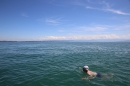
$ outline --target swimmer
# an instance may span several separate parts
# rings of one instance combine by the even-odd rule
[[[95,77],[101,77],[101,74],[96,72],[90,71],[88,66],[84,66],[83,69],[83,71],[89,75],[89,77],[87,78],[81,78],[84,79],[91,79]]]

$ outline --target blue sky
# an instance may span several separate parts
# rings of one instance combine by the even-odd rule
[[[0,0],[0,40],[21,41],[31,41],[52,40],[117,40],[115,39],[120,40],[124,39],[125,40],[129,40],[130,38],[130,0]]]

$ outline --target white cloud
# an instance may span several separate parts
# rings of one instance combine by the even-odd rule
[[[60,25],[61,23],[61,21],[64,21],[60,19],[62,18],[55,18],[51,17],[53,18],[46,18],[45,21],[47,24],[52,25]]]
[[[114,13],[122,15],[130,15],[129,13],[126,13],[119,10],[117,10],[110,8],[105,8],[107,9],[102,9],[102,10]]]
[[[24,13],[21,13],[21,16],[26,17],[27,17],[29,16]]]
[[[100,10],[108,12],[112,12],[113,13],[123,15],[130,15],[130,13],[126,13],[122,11],[111,8],[106,7],[108,8],[98,8],[87,6],[86,7],[87,9],[91,9]]]
[[[105,25],[95,24],[88,26],[84,26],[74,27],[77,28],[73,30],[76,32],[77,30],[77,32],[81,32],[87,34],[88,32],[88,35],[90,31],[91,32],[94,34],[129,34],[130,32],[130,23],[126,23],[128,24],[113,25]]]
[[[130,23],[126,23],[128,24],[125,24],[113,26],[114,30],[117,30],[120,31],[118,30],[123,31],[128,31],[130,34]]]
[[[48,23],[54,24],[58,24],[60,23],[56,20],[48,19],[44,20]]]
[[[73,4],[75,5],[82,6],[86,8],[87,9],[99,10],[107,12],[109,12],[122,15],[130,15],[130,13],[123,12],[123,11],[112,8],[109,4],[110,3],[104,2],[106,1],[102,1],[98,0],[100,1],[95,0],[96,2],[89,0],[88,0],[85,2],[84,2],[80,0],[81,1],[77,0],[79,1],[75,0],[77,1]],[[97,3],[98,4],[102,7],[95,7]]]
[[[49,36],[41,38],[39,39],[42,40],[103,40],[103,39],[107,40],[112,39],[110,40],[115,39],[126,39],[130,40],[130,34],[126,35],[120,35],[110,34],[106,34],[104,35],[75,35],[71,36],[73,35],[69,36]]]
[[[45,37],[39,39],[41,40],[66,40],[68,39],[64,36],[47,36]]]
[[[84,26],[78,28],[84,31],[103,31],[107,29],[107,27],[101,26],[96,25],[98,26],[92,26],[90,27]]]

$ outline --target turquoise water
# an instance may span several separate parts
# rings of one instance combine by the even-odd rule
[[[130,43],[124,42],[0,42],[0,86],[129,86],[130,82]],[[88,65],[90,69],[90,70],[94,71],[99,72],[104,75],[106,75],[102,78],[98,78],[98,77],[88,80],[83,80],[80,78],[88,77],[86,74],[81,71],[84,65]]]

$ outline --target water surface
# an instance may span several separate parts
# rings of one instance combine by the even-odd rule
[[[0,42],[0,86],[86,86],[129,86],[130,82],[130,71],[130,43],[124,42]],[[81,71],[81,70],[84,65],[88,65],[90,69],[90,70],[102,73],[102,74],[113,75],[112,77],[98,78],[97,77],[93,79],[89,80],[83,80],[80,78],[87,77],[87,75]]]

